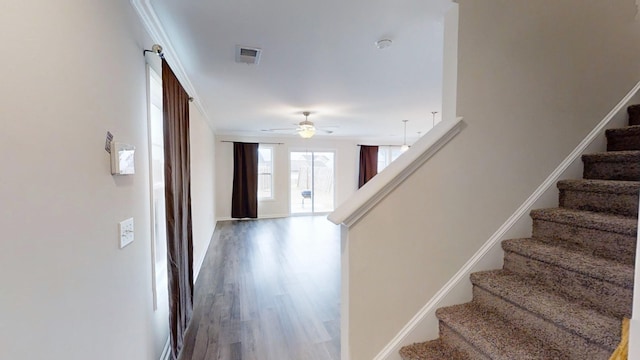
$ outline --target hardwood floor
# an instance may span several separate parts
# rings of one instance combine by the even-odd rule
[[[185,343],[180,360],[255,360],[340,360],[340,228],[329,222],[324,215],[250,221],[233,221],[219,222],[195,287],[193,319],[186,334]]]

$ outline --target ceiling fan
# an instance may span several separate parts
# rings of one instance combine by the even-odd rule
[[[266,132],[289,131],[294,131],[303,138],[307,139],[313,137],[318,131],[323,133],[330,134],[334,132],[332,130],[320,129],[316,128],[313,122],[308,120],[308,116],[311,114],[308,110],[301,113],[305,116],[305,120],[300,122],[296,128],[283,128],[263,129],[262,131]]]

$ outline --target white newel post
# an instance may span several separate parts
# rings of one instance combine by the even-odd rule
[[[349,229],[345,224],[341,224],[341,305],[341,360],[350,360],[349,341],[349,244],[348,239]]]

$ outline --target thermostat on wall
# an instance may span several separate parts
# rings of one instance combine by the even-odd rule
[[[129,144],[125,144],[113,142],[111,149],[111,171],[112,175],[130,175],[135,174],[134,158],[135,152],[135,146]]]

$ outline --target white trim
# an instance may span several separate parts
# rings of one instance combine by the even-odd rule
[[[215,220],[217,221],[223,221],[240,220],[244,220],[248,221],[266,219],[283,218],[290,217],[290,215],[288,214],[273,214],[269,215],[259,215],[259,217],[255,219],[240,219],[229,217],[220,217]]]
[[[148,168],[149,166],[149,173],[150,217],[151,262],[152,278],[152,285],[153,307],[154,313],[158,308],[158,298],[156,272],[156,251],[155,242],[156,244],[155,233],[154,195],[153,170],[152,149],[153,147],[151,130],[152,122],[151,107],[153,106],[152,102],[151,85],[151,77],[158,77],[158,76],[154,69],[147,63],[146,68],[147,84],[146,82],[147,94],[147,134],[148,146],[147,150],[149,157]]]
[[[170,360],[171,355],[170,342],[170,336],[167,340],[163,349],[163,351],[159,360]]]
[[[614,118],[621,118],[633,98],[640,90],[640,81],[578,145],[532,194],[466,263],[423,307],[379,353],[373,360],[383,360],[395,355],[401,346],[405,345],[405,341],[413,331],[415,331],[425,318],[434,313],[445,301],[447,297],[457,286],[468,283],[468,279],[471,273],[476,271],[481,261],[493,250],[498,247],[506,234],[522,219],[527,217],[534,204],[543,197],[546,192],[553,189],[553,187],[561,177],[575,162],[580,161],[581,156],[596,139],[602,136],[607,127]]]
[[[199,97],[182,64],[177,53],[172,44],[151,4],[150,0],[129,0],[132,4],[152,40],[162,46],[165,59],[170,64],[173,71],[176,76],[189,95],[193,98],[193,103],[205,118],[211,129],[215,132],[215,127],[199,99]]]
[[[352,196],[329,215],[328,219],[335,224],[342,224],[351,227],[405,180],[418,169],[442,147],[461,131],[464,119],[460,117],[452,121],[442,121],[420,139],[406,152],[368,182]]]
[[[349,251],[348,228],[343,225],[340,226],[341,238],[341,302],[340,307],[341,311],[340,318],[340,335],[341,351],[340,360],[350,360],[350,348],[349,325],[349,304],[350,300],[349,295],[350,278],[349,263]]]
[[[209,247],[215,236],[216,235],[217,221],[214,225],[214,230],[213,230],[205,248],[202,254],[199,259],[195,261],[193,265],[194,265],[193,272],[194,270],[194,285],[196,283],[202,269],[203,264],[207,254]]]

